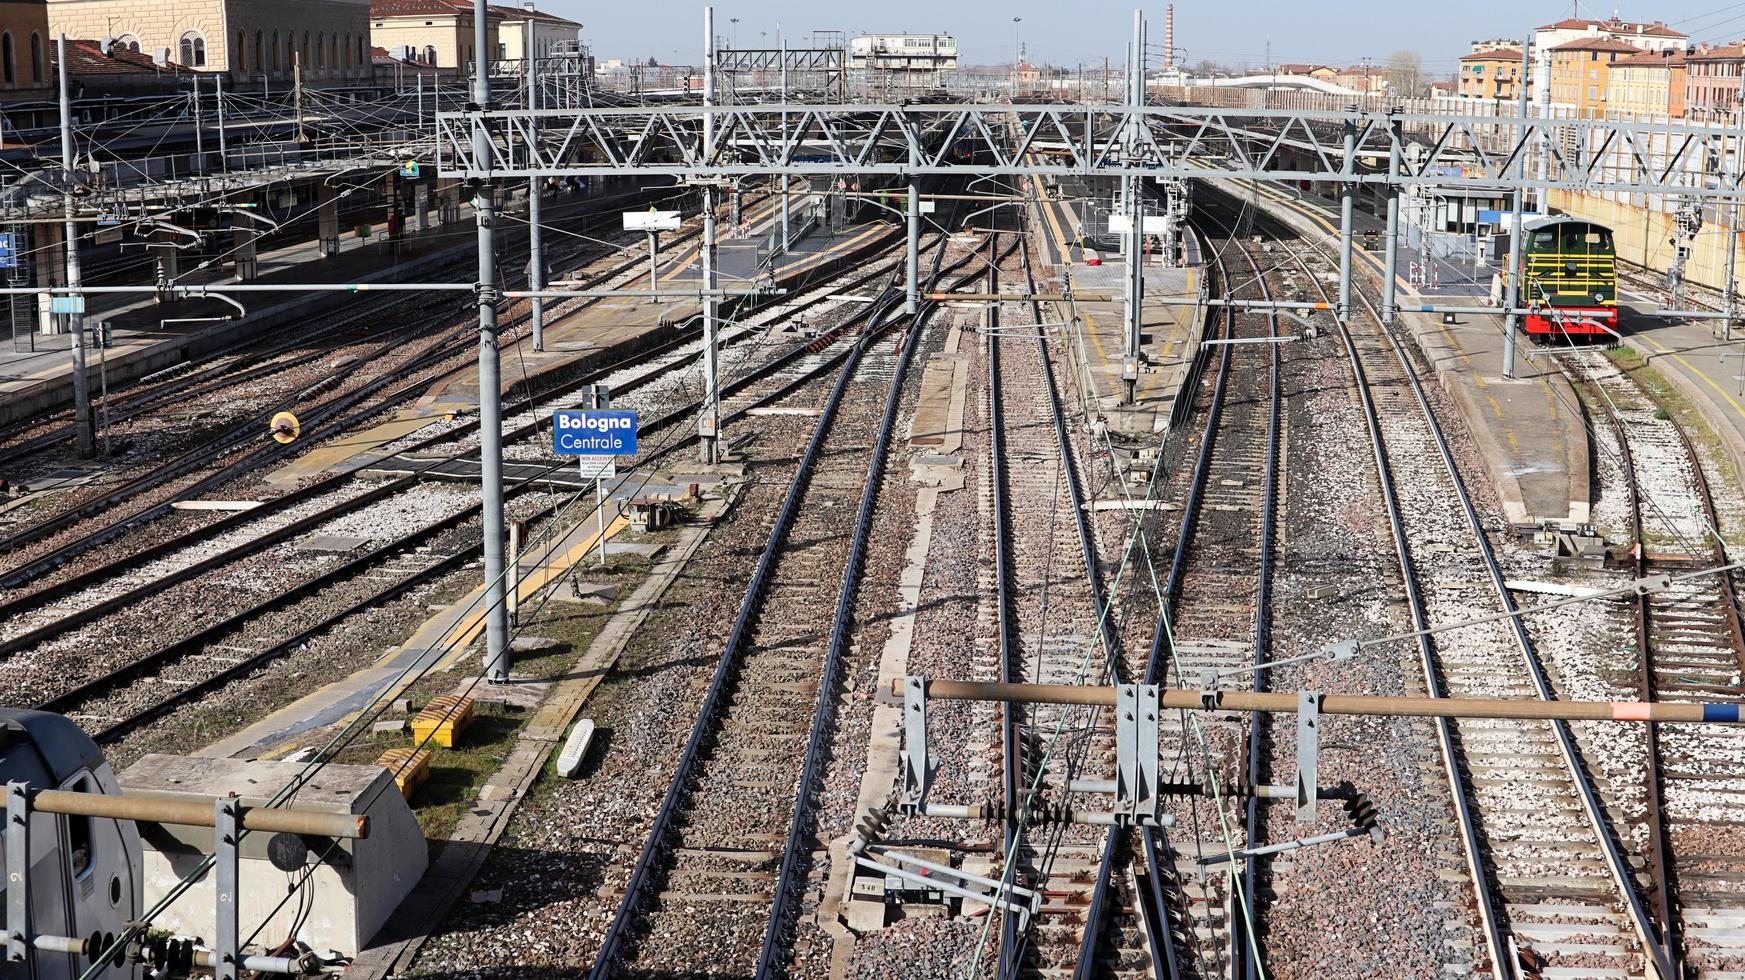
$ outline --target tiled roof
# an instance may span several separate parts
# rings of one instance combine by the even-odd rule
[[[1721,46],[1707,49],[1700,49],[1690,52],[1686,58],[1691,61],[1718,61],[1739,60],[1745,57],[1745,41],[1738,44]]]
[[[1683,38],[1689,36],[1670,28],[1660,22],[1649,23],[1627,22],[1615,18],[1608,20],[1597,20],[1581,18],[1571,18],[1540,26],[1537,30],[1582,30],[1595,29],[1605,31],[1674,38]]]
[[[472,0],[372,0],[370,15],[374,17],[418,16],[440,16],[471,15],[473,8]],[[488,7],[487,19],[501,19],[503,7]]]
[[[172,63],[160,66],[154,63],[149,55],[119,44],[112,44],[108,56],[103,55],[100,41],[68,38],[67,42],[69,74],[73,76],[112,75],[138,75],[191,73],[191,69]],[[55,57],[56,47],[51,45],[49,51],[48,78],[58,71],[58,62]]]
[[[1645,52],[1641,54],[1619,59],[1612,63],[1612,67],[1660,67],[1669,68],[1685,65],[1686,56],[1681,50],[1672,52]]]
[[[1521,51],[1517,49],[1501,48],[1472,53],[1461,57],[1459,61],[1491,61],[1504,60],[1517,62],[1521,60]]]
[[[532,20],[565,25],[580,27],[580,23],[561,16],[538,10],[528,11],[520,7],[498,6],[494,5],[490,7],[492,13],[502,16],[506,20],[522,21],[531,15]]]
[[[1614,39],[1603,37],[1589,37],[1576,39],[1554,47],[1551,51],[1586,51],[1609,52],[1632,54],[1642,52],[1640,48]]]

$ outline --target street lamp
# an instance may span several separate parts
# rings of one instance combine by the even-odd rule
[[[740,19],[736,17],[731,17],[730,21],[733,31],[733,45],[734,49],[738,50],[737,37],[737,25]]]
[[[1012,20],[1014,27],[1014,57],[1012,73],[1012,90],[1015,98],[1017,92],[1021,44],[1019,37],[1019,25],[1022,21],[1022,17],[1014,16]]]

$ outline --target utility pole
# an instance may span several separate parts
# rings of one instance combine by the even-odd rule
[[[227,141],[227,135],[225,129],[224,101],[222,89],[223,73],[215,73],[215,96],[219,149],[221,160],[221,170],[228,174]]]
[[[906,290],[905,313],[914,316],[918,310],[919,229],[920,221],[919,186],[917,178],[911,173],[907,186],[906,233]]]
[[[702,268],[705,388],[703,409],[699,421],[701,462],[712,465],[720,461],[719,444],[720,434],[717,317],[715,254],[715,197],[713,184],[705,180],[701,188],[703,215],[703,239],[700,247]],[[715,46],[713,6],[707,6],[704,11],[705,59],[703,82],[703,106],[707,111],[714,103]],[[703,121],[703,156],[705,167],[714,165],[714,120],[706,110]],[[474,0],[482,5],[485,0]]]
[[[1340,324],[1349,324],[1351,310],[1351,288],[1353,257],[1353,227],[1354,223],[1356,126],[1350,118],[1344,122],[1341,194],[1341,209],[1340,278],[1337,316]],[[1347,111],[1354,114],[1360,109],[1356,105],[1347,105]]]
[[[1389,181],[1386,203],[1386,237],[1384,256],[1384,276],[1383,323],[1392,326],[1397,314],[1397,286],[1396,281],[1399,205],[1399,191],[1397,181],[1400,172],[1402,145],[1401,125],[1397,119],[1397,106],[1389,108]]]
[[[488,0],[473,0],[475,49],[482,56],[474,58],[472,150],[484,172],[476,188],[475,205],[478,251],[479,382],[480,447],[486,622],[485,672],[488,682],[507,682],[510,669],[509,630],[506,600],[507,574],[504,556],[504,503],[502,477],[502,451],[500,359],[496,303],[499,297],[494,247],[496,213],[490,169],[491,142],[483,113],[491,107],[490,78],[484,55],[489,51]]]
[[[788,134],[788,118],[787,107],[789,77],[785,43],[785,39],[779,39],[778,43],[781,62],[780,76],[782,112],[781,116],[782,136],[782,145],[786,147]],[[790,216],[790,177],[785,171],[781,178],[781,253],[786,254],[791,241]]]
[[[1728,203],[1727,222],[1728,249],[1725,274],[1723,336],[1724,340],[1730,341],[1735,309],[1735,277],[1738,234],[1737,224],[1738,206],[1736,202]]]
[[[204,153],[202,123],[202,115],[200,101],[200,76],[196,73],[193,77],[192,107],[194,131],[196,146],[196,154],[201,162],[201,169],[204,170]]]
[[[1515,311],[1520,307],[1524,236],[1522,227],[1524,199],[1523,191],[1518,182],[1512,194],[1513,224],[1510,237],[1511,249],[1505,303],[1506,307],[1504,337],[1503,374],[1505,378],[1513,378],[1518,317]],[[1517,101],[1522,127],[1526,124],[1528,109],[1527,87],[1523,84]],[[1522,75],[1530,70],[1531,34],[1522,48]],[[1524,155],[1516,160],[1515,170],[1518,178],[1524,178],[1526,174]]]
[[[1144,290],[1143,270],[1141,186],[1137,177],[1128,174],[1122,178],[1123,203],[1129,225],[1124,241],[1126,272],[1124,284],[1126,320],[1123,347],[1120,404],[1131,405],[1135,402],[1141,350]],[[1127,121],[1123,137],[1126,165],[1134,166],[1138,147],[1137,130],[1139,120],[1136,114],[1143,101],[1144,27],[1142,10],[1135,10],[1133,18],[1133,38],[1130,46],[1126,98]]]
[[[294,100],[297,138],[298,143],[307,143],[307,138],[304,123],[302,74],[300,53],[293,53]]]
[[[60,33],[57,39],[60,127],[62,149],[65,267],[66,284],[75,291],[69,294],[75,305],[82,307],[83,295],[77,291],[81,281],[78,247],[78,235],[72,191],[75,167],[70,111],[70,93],[65,33]],[[72,352],[77,453],[87,459],[95,454],[89,384],[87,376],[82,312],[66,313]]]
[[[545,288],[545,271],[541,216],[541,177],[536,175],[528,177],[529,271],[529,286],[536,294],[531,300],[531,332],[533,351],[544,352],[544,299],[537,292]],[[523,2],[524,20],[524,61],[527,88],[526,105],[530,111],[538,108],[538,80],[533,53],[536,35],[535,7],[531,0]],[[532,139],[537,141],[537,121],[530,121],[533,131]]]

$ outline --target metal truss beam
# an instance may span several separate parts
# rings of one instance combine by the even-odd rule
[[[1247,110],[1206,107],[951,104],[767,105],[750,106],[673,106],[487,111],[490,161],[471,149],[472,114],[448,111],[437,116],[436,149],[444,171],[466,177],[612,174],[704,177],[746,174],[839,175],[844,173],[1085,175],[1326,181],[1401,187],[1416,185],[1496,190],[1548,187],[1600,192],[1674,193],[1733,200],[1744,196],[1745,130],[1613,121],[1348,111]],[[1390,132],[1397,122],[1406,150],[1395,174],[1389,174]],[[1356,174],[1343,174],[1346,124],[1355,129]],[[1539,175],[1531,176],[1517,163],[1530,152],[1545,159]],[[702,119],[713,119],[713,153],[704,152]]]

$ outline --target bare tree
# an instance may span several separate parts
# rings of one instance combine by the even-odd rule
[[[1422,75],[1422,59],[1417,53],[1409,50],[1400,50],[1389,56],[1386,62],[1386,78],[1390,93],[1396,97],[1418,97],[1423,94],[1424,82]]]

